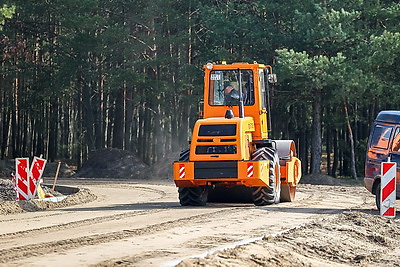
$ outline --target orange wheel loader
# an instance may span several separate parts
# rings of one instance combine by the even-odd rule
[[[258,206],[267,205],[284,201],[294,201],[296,188],[301,176],[301,162],[296,156],[295,143],[291,140],[272,140],[268,137],[270,117],[270,89],[276,82],[276,75],[272,73],[272,66],[255,63],[237,63],[227,64],[223,61],[221,64],[207,63],[204,67],[204,97],[203,118],[198,120],[195,124],[189,148],[181,152],[179,160],[174,163],[174,182],[178,188],[180,204],[184,206],[202,206],[209,202],[241,202],[249,200]]]

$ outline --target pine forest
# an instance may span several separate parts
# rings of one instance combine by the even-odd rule
[[[147,164],[152,164],[174,153],[178,158],[180,150],[187,148],[194,122],[199,118],[203,91],[203,66],[208,62],[257,62],[271,65],[278,77],[278,85],[273,89],[272,108],[272,139],[295,139],[304,174],[324,172],[332,176],[363,177],[367,141],[371,124],[379,111],[400,109],[400,1],[374,0],[308,0],[304,1],[244,0],[62,0],[4,0],[0,6],[0,109],[0,159],[43,154],[50,161],[67,160],[79,166],[95,151],[104,148],[117,148],[134,152]]]

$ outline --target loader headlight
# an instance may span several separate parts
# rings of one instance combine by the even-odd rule
[[[213,64],[211,63],[207,63],[206,65],[207,69],[212,70],[213,68]]]

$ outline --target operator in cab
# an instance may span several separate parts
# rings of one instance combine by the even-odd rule
[[[224,104],[229,106],[233,105],[237,105],[239,101],[239,94],[238,90],[234,89],[232,85],[230,84],[226,84],[224,88],[224,96],[225,96],[224,100]]]

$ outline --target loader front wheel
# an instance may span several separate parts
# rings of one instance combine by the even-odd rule
[[[253,187],[253,201],[255,205],[260,206],[269,205],[280,202],[281,189],[280,178],[280,174],[279,159],[276,150],[272,148],[268,148],[264,147],[256,150],[253,152],[252,157],[253,160],[266,160],[270,161],[269,168],[269,186],[257,187]]]
[[[183,206],[205,206],[207,202],[207,187],[205,186],[201,186],[197,187],[181,187],[178,189],[179,195],[180,204]]]

